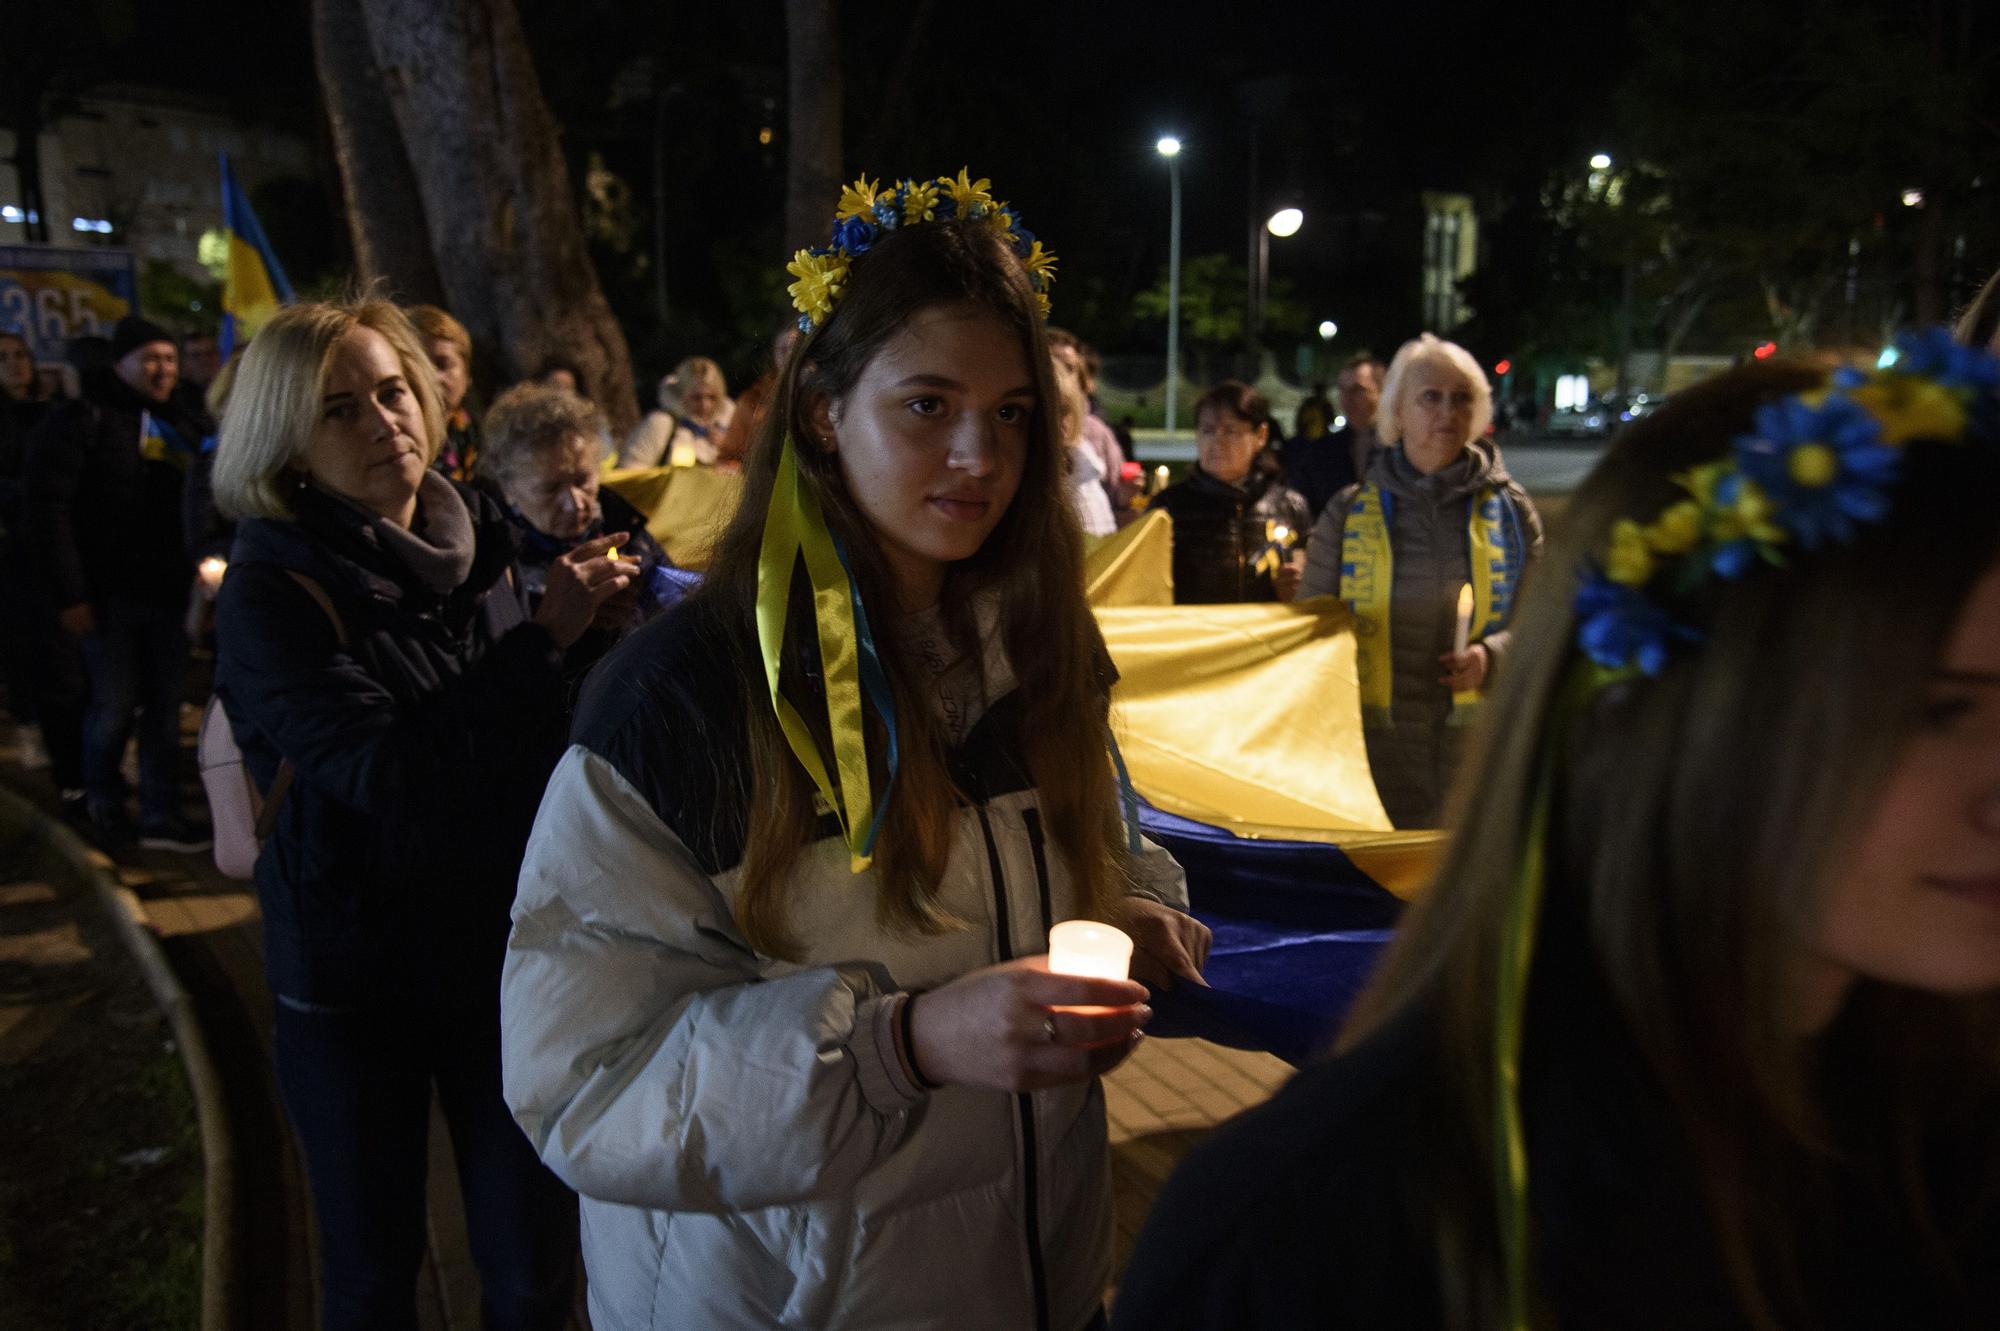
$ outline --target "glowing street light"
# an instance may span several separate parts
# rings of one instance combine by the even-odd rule
[[[1901,202],[1906,207],[1914,208],[1922,206],[1925,197],[1923,191],[1917,188],[1905,189],[1901,194]]]
[[[1338,324],[1332,320],[1323,320],[1318,326],[1318,333],[1322,340],[1330,342],[1338,333]]]
[[[1266,222],[1266,229],[1274,236],[1281,238],[1289,238],[1299,231],[1303,222],[1303,211],[1295,207],[1286,207],[1275,212]]]
[[[1156,151],[1163,157],[1175,157],[1180,153],[1182,146],[1181,142],[1177,137],[1169,136],[1163,136],[1156,142]]]
[[[1608,154],[1600,152],[1592,156],[1589,160],[1589,165],[1593,170],[1602,171],[1609,170],[1613,164],[1612,159]]]

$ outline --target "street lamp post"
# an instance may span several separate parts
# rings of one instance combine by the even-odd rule
[[[1182,144],[1177,137],[1164,136],[1156,143],[1156,151],[1167,160],[1170,183],[1169,311],[1165,399],[1165,427],[1167,436],[1170,441],[1175,429],[1176,401],[1179,355],[1180,264],[1181,252],[1181,189],[1178,162]]]
[[[1268,294],[1269,237],[1288,238],[1299,232],[1303,222],[1303,211],[1295,207],[1284,207],[1272,214],[1257,231],[1256,270],[1249,321],[1251,344],[1261,351]]]

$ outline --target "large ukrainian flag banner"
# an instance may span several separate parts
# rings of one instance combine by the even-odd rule
[[[228,243],[228,265],[224,285],[220,349],[225,362],[284,303],[293,299],[293,290],[229,164],[227,153],[220,156],[225,237]]]

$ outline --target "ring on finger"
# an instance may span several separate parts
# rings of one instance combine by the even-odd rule
[[[1050,1043],[1054,1043],[1058,1039],[1053,1014],[1044,1018],[1042,1024],[1042,1030],[1045,1040]]]

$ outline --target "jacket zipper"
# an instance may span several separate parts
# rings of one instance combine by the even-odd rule
[[[1039,1155],[1031,1092],[1021,1092],[1016,1094],[1016,1107],[1022,1135],[1023,1163],[1024,1218],[1037,1331],[1050,1331],[1047,1279],[1039,1229]],[[995,905],[996,940],[1001,962],[1014,960],[1010,915],[1004,872],[985,807],[976,805],[987,854]],[[1041,869],[1039,825],[1031,822],[1030,838],[1036,849],[1038,875]]]
[[[1047,935],[1053,926],[1050,883],[1045,850],[1045,839],[1038,808],[1025,809],[1022,816],[1030,844],[1037,880],[1043,935]]]

